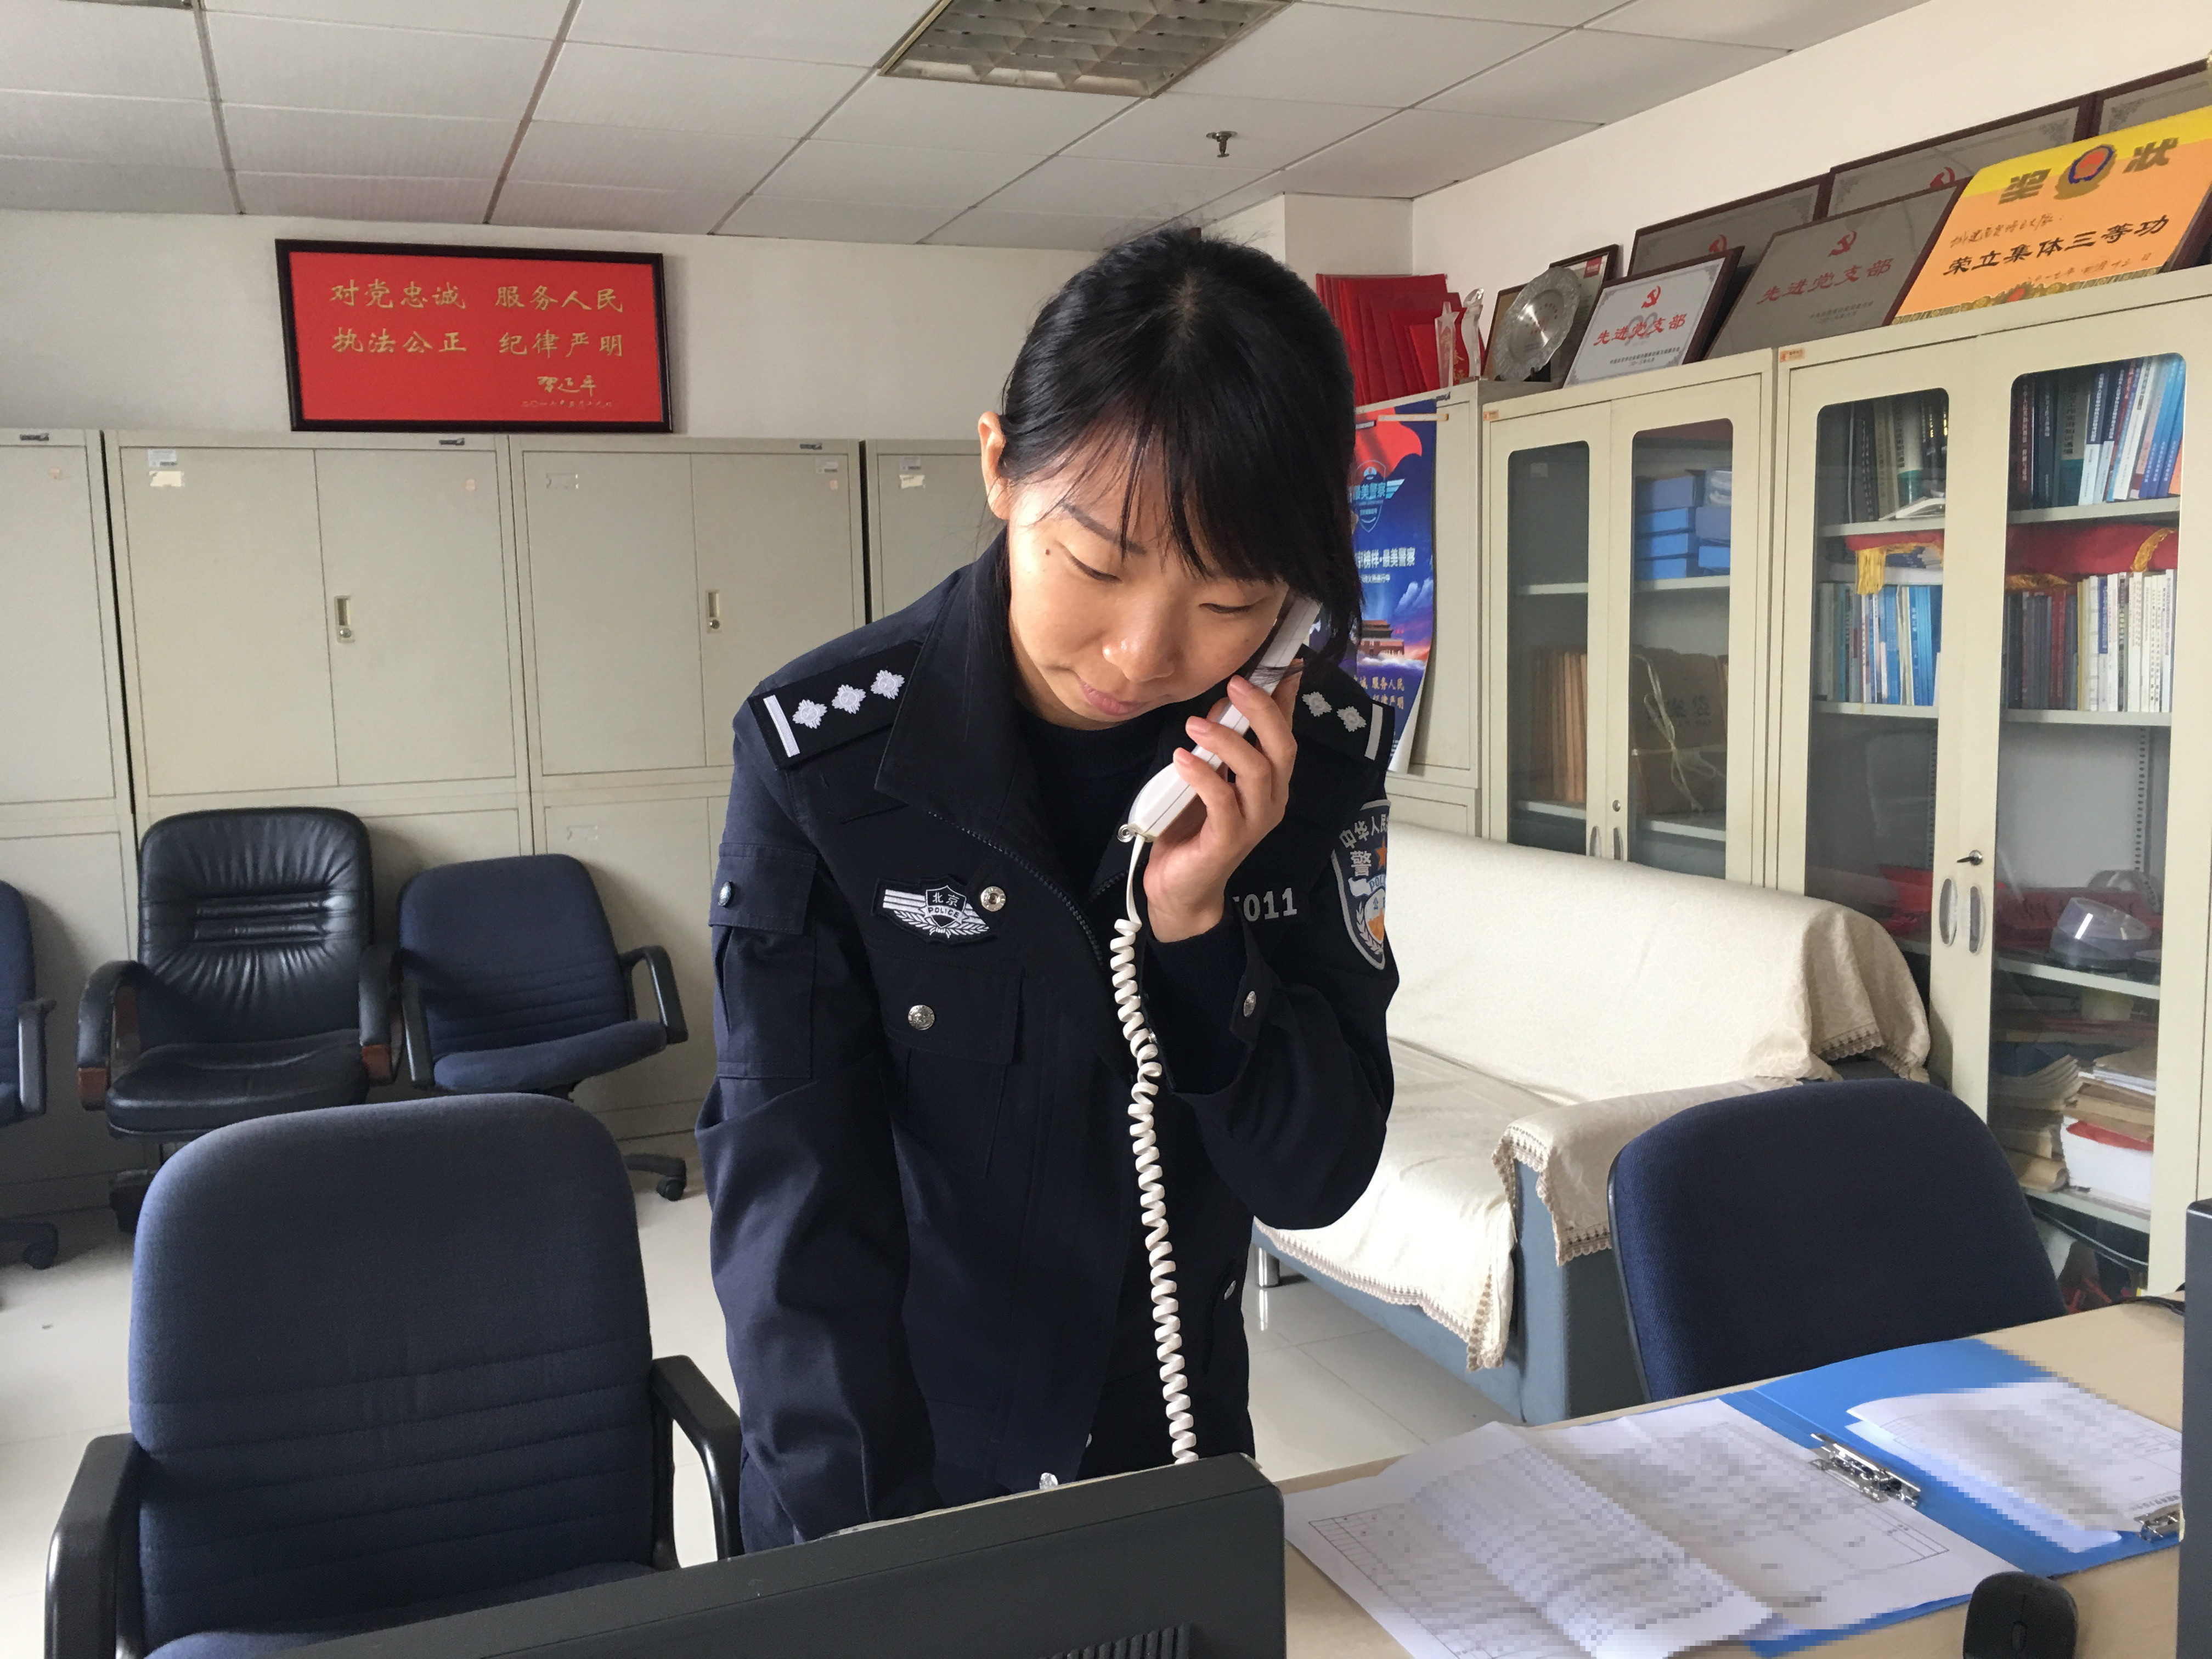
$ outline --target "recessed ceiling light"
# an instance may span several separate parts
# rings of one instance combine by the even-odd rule
[[[880,71],[884,75],[970,83],[1151,97],[1291,3],[1289,0],[1109,0],[1085,4],[1073,0],[939,0],[886,59]]]

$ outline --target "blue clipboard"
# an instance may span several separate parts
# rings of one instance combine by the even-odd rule
[[[2081,1551],[2065,1550],[1959,1493],[1892,1449],[1879,1447],[1856,1435],[1851,1408],[1875,1400],[1917,1394],[1964,1390],[2051,1376],[2046,1370],[1976,1339],[1969,1338],[1886,1352],[1838,1363],[1723,1397],[1727,1404],[1800,1445],[1813,1446],[1816,1431],[1833,1437],[1916,1481],[1923,1490],[1918,1511],[2022,1571],[2051,1577],[2176,1546],[2176,1537],[2147,1540],[2135,1534]],[[1838,1630],[1747,1644],[1759,1655],[1784,1655],[1964,1601],[1962,1597],[1932,1601]]]

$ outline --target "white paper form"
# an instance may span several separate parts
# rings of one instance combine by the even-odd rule
[[[1717,1399],[1545,1433],[1542,1443],[1552,1456],[1765,1605],[1795,1630],[1836,1630],[1933,1601],[1970,1596],[1980,1579],[2012,1565],[1901,1502],[1875,1502],[1814,1467],[1814,1454]],[[1762,1637],[1792,1633],[1771,1628]]]
[[[2018,1501],[2013,1516],[2055,1542],[2069,1543],[2053,1526],[2081,1533],[2134,1531],[2151,1512],[2179,1501],[2180,1434],[2055,1376],[1966,1390],[1898,1397],[1865,1403],[1851,1411],[1869,1442],[1883,1437],[1952,1484],[1996,1487]]]
[[[1687,1648],[1742,1634],[1768,1621],[1769,1610],[1544,1454],[1537,1435],[1493,1424],[1408,1456],[1378,1476],[1285,1496],[1285,1527],[1290,1540],[1420,1659],[1664,1659]]]

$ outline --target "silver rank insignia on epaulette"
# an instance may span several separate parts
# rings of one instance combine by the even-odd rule
[[[991,932],[989,925],[962,891],[945,884],[918,890],[901,889],[886,884],[879,890],[878,908],[881,913],[912,929],[934,938],[957,942],[980,938]]]
[[[775,765],[785,769],[890,724],[921,648],[918,642],[909,642],[757,696],[749,700]]]
[[[1316,685],[1301,691],[1297,702],[1293,722],[1294,734],[1301,738],[1312,735],[1328,747],[1370,760],[1381,752],[1391,720],[1389,711],[1358,693],[1330,695]]]

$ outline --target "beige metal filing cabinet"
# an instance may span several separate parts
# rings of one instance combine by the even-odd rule
[[[862,444],[862,465],[866,482],[871,617],[885,617],[918,600],[951,572],[973,560],[996,533],[1000,521],[989,512],[980,471],[980,445],[975,440],[868,440]]]
[[[97,434],[62,429],[0,428],[0,878],[22,890],[31,915],[40,993],[57,1005],[48,1021],[47,1115],[9,1129],[0,1146],[0,1212],[22,1214],[100,1205],[109,1172],[143,1162],[143,1151],[108,1139],[102,1121],[75,1109],[73,1020],[86,977],[99,963],[129,953],[136,890],[133,826]]]
[[[865,621],[859,446],[853,441],[515,434],[508,441],[520,541],[533,810],[538,850],[573,854],[590,867],[619,944],[659,942],[672,952],[692,1041],[579,1090],[577,1098],[634,1135],[688,1127],[713,1075],[713,979],[705,918],[729,785],[732,722],[757,682],[789,659]]]
[[[1779,353],[1775,874],[1780,884],[1852,904],[1882,918],[1925,971],[1937,1046],[1932,1066],[1972,1105],[2034,1092],[2021,1079],[2062,1049],[2090,1065],[2109,1053],[2149,1046],[2155,1053],[2155,1144],[2150,1217],[2092,1190],[2036,1195],[2063,1221],[2148,1230],[2150,1283],[2168,1289],[2181,1277],[2183,1211],[2212,1184],[2212,1149],[2203,1133],[2209,907],[2212,899],[2212,705],[2198,672],[2212,657],[2212,523],[2179,492],[2083,503],[2060,447],[2045,471],[2040,442],[2061,446],[2068,399],[2130,372],[2187,370],[2181,432],[2194,450],[2212,423],[2212,271],[2153,277],[1824,342]],[[2081,589],[2086,532],[2123,556],[2122,574],[2166,579],[2129,597],[2130,638],[2156,642],[2170,611],[2171,646],[2124,659],[2143,674],[2125,694],[2081,684],[2082,617],[2119,596]],[[1911,604],[1914,589],[1940,592],[1940,665],[1932,706],[1902,698],[1888,678],[1859,672],[1848,617]],[[1941,432],[1945,453],[1940,513],[1869,524],[1860,433]],[[2106,905],[2156,930],[2090,960],[2051,932],[2074,897]],[[1875,482],[1909,505],[1897,460],[1877,441]],[[2035,435],[2043,409],[2055,416],[2048,439]],[[1900,529],[1923,550],[1893,552]]]
[[[1483,833],[1494,839],[1731,879],[1755,879],[1765,850],[1758,804],[1763,733],[1771,357],[1762,352],[1540,394],[1484,410],[1486,648],[1483,698]],[[1705,521],[1728,545],[1724,560],[1656,566],[1638,515],[1678,511],[1669,503],[1686,489],[1721,518]]]
[[[106,435],[117,584],[140,829],[178,811],[275,805],[331,805],[361,816],[372,834],[380,926],[388,933],[398,887],[425,864],[529,851],[518,597],[501,439],[480,435],[124,433]]]

